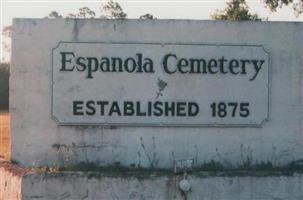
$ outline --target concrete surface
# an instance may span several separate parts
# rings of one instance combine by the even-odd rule
[[[197,165],[214,159],[228,166],[235,166],[243,164],[248,160],[253,162],[260,161],[269,161],[276,165],[282,165],[294,160],[302,159],[303,136],[302,131],[302,102],[303,30],[303,23],[281,22],[232,22],[184,20],[125,20],[119,21],[105,20],[41,19],[15,19],[13,23],[12,62],[10,81],[10,104],[12,136],[12,159],[25,166],[52,165],[63,165],[81,162],[94,162],[101,165],[106,165],[116,163],[126,166],[135,165],[146,167],[173,167],[173,159],[194,158]],[[269,121],[260,128],[246,127],[236,128],[144,127],[112,127],[90,126],[59,126],[51,117],[51,58],[52,48],[56,47],[59,41],[84,42],[112,42],[173,43],[193,43],[248,45],[262,45],[269,54],[270,58],[269,73],[270,78],[269,111]]]
[[[292,200],[301,200],[303,197],[303,184],[302,186],[303,177],[300,173],[293,176],[263,177],[253,177],[249,176],[239,177],[207,177],[203,178],[196,176],[188,176],[188,180],[191,186],[191,190],[186,195],[182,194],[178,188],[178,184],[182,178],[174,176],[158,176],[154,177],[151,175],[141,179],[133,176],[127,177],[109,177],[106,175],[95,177],[79,173],[63,173],[65,174],[52,175],[30,174],[26,175],[23,179],[22,186],[22,197],[25,199],[33,199],[37,198],[42,199],[101,199],[105,200],[110,199],[119,199],[123,200],[130,199],[154,199],[161,200],[176,199],[199,200]]]
[[[183,175],[175,175],[171,172],[152,171],[148,172],[109,172],[55,172],[51,173],[39,172],[33,172],[27,169],[19,167],[6,161],[0,161],[0,200],[21,200],[44,199],[55,200],[70,199],[74,200],[87,199],[91,200],[96,199],[101,200],[113,199],[120,200],[133,199],[164,199],[211,200],[294,200],[301,200],[303,197],[303,175],[296,173],[287,176],[280,173],[261,172],[245,173],[241,175],[233,175],[222,172],[218,175],[214,176],[206,172],[198,172],[188,175],[186,179],[190,186],[190,190],[185,193],[181,192],[179,188],[180,181],[183,180]]]
[[[7,162],[0,162],[0,200],[31,200],[35,199],[60,200],[65,199],[78,200],[82,199],[91,200],[95,199],[102,200],[116,199],[114,200],[139,199],[148,199],[163,200],[173,199],[202,200],[301,200],[303,196],[302,174],[293,174],[288,176],[279,174],[268,176],[270,173],[263,173],[258,172],[253,175],[246,174],[241,176],[233,175],[226,176],[223,171],[220,176],[211,176],[208,172],[201,173],[195,172],[187,177],[190,186],[190,190],[184,193],[179,190],[179,183],[183,179],[183,175],[174,175],[170,172],[148,171],[150,172],[128,172],[124,171],[116,172],[67,172],[39,173],[30,171]]]

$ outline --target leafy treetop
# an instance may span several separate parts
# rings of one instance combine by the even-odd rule
[[[284,5],[287,6],[291,6],[293,8],[294,12],[297,17],[301,14],[303,13],[303,0],[263,0],[266,5],[268,6],[270,10],[274,12],[279,8],[283,7]]]
[[[214,13],[211,16],[212,19],[219,20],[229,20],[234,21],[251,20],[255,21],[257,20],[261,20],[261,18],[259,18],[257,14],[252,14],[249,12],[249,8],[245,1],[246,0],[232,0],[227,3],[227,7],[223,10],[218,10]]]

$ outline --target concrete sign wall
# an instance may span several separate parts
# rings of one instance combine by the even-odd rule
[[[303,25],[299,23],[239,22],[164,20],[120,20],[26,19],[15,19],[13,25],[12,62],[10,82],[10,109],[12,120],[12,159],[24,165],[50,165],[71,164],[81,162],[94,162],[101,165],[118,163],[125,166],[160,167],[173,167],[173,160],[193,158],[196,165],[213,160],[228,166],[236,166],[248,162],[270,161],[274,164],[280,165],[302,158],[303,145],[302,108]]]
[[[152,43],[148,44],[140,43],[84,43],[60,42],[53,52],[52,60],[53,80],[52,110],[53,116],[59,124],[85,124],[151,126],[188,126],[211,125],[259,125],[268,117],[268,55],[261,46],[250,46],[246,45],[240,46],[188,44],[160,44]]]

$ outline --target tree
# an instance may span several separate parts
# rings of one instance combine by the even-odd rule
[[[101,6],[101,12],[102,14],[97,18],[116,19],[124,19],[128,16],[127,15],[123,10],[119,3],[118,3],[111,0]],[[96,17],[96,13],[94,11],[87,7],[82,7],[81,9],[80,7],[76,13],[70,13],[66,16],[64,16],[60,14],[56,11],[51,11],[46,18],[84,18],[94,18]],[[2,34],[4,37],[4,41],[2,44],[6,52],[10,52],[11,48],[10,47],[10,41],[12,33],[12,27],[11,25],[9,26],[5,26],[2,32]],[[152,18],[153,16],[149,14]]]
[[[269,7],[272,12],[274,12],[278,9],[276,8],[280,8],[284,6],[292,6],[293,9],[295,14],[297,17],[301,14],[303,13],[303,0],[263,0],[265,4]]]
[[[145,20],[148,19],[157,19],[151,14],[147,13],[147,14],[142,15],[138,18],[141,19]]]
[[[71,14],[68,14],[67,18],[95,18],[95,14],[96,16],[95,12],[90,9],[91,8],[85,7],[80,8],[78,9],[78,13],[74,14],[70,13]]]
[[[227,2],[227,7],[223,10],[218,10],[214,13],[211,16],[212,19],[219,20],[229,20],[233,21],[250,20],[256,21],[257,20],[261,20],[261,18],[259,18],[257,14],[252,14],[249,12],[249,8],[245,0],[229,0],[231,1]]]
[[[122,8],[118,3],[111,0],[104,4],[102,8],[105,13],[106,13],[105,15],[101,15],[101,18],[106,17],[104,18],[113,19],[124,19],[128,16],[127,15],[123,10]]]
[[[51,18],[62,18],[62,15],[59,15],[57,11],[51,11],[53,12],[49,13],[48,17]]]
[[[128,16],[127,15],[123,10],[119,3],[118,3],[111,0],[101,6],[101,15],[98,17],[96,18],[115,19],[124,19]],[[81,9],[80,7],[76,13],[70,13],[65,17],[68,18],[78,18],[83,19],[90,18],[94,18],[96,17],[96,13],[94,11],[87,7],[82,7]],[[59,15],[56,11],[52,11],[49,15],[50,18],[55,18],[62,17],[62,15]]]
[[[4,39],[2,43],[3,49],[4,51],[9,52],[11,51],[11,45],[10,47],[11,42],[12,32],[12,25],[8,25],[10,26],[5,26],[2,31],[3,39]]]

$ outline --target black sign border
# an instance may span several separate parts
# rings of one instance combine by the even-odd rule
[[[113,127],[197,127],[214,128],[218,127],[233,128],[242,128],[246,127],[251,128],[262,128],[265,123],[269,121],[270,101],[270,69],[271,63],[270,56],[269,52],[265,49],[263,45],[238,44],[218,44],[196,43],[173,43],[141,42],[143,43],[137,42],[99,42],[101,41],[95,42],[90,41],[88,42],[61,41],[52,49],[51,56],[51,117],[58,125],[67,126],[90,126]],[[129,44],[134,45],[132,44],[149,45],[175,45],[175,46],[179,45],[202,46],[200,45],[211,46],[216,46],[221,47],[219,46],[240,47],[261,47],[266,54],[268,58],[268,66],[267,89],[268,93],[267,102],[267,114],[265,118],[258,124],[226,124],[222,123],[204,124],[175,124],[161,123],[163,122],[157,123],[101,123],[103,122],[98,123],[62,122],[54,115],[53,110],[53,83],[54,85],[53,76],[53,58],[54,60],[53,54],[56,49],[62,44],[69,44],[69,43],[92,44]]]

